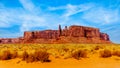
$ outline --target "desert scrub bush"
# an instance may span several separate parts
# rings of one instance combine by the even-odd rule
[[[0,57],[1,60],[8,60],[16,58],[18,54],[17,53],[16,51],[12,53],[11,54],[10,50],[6,50],[4,51],[3,52],[3,53]]]
[[[100,51],[100,57],[107,58],[112,56],[112,52],[109,50],[105,49],[102,51]]]
[[[27,58],[25,60],[27,63],[32,62],[36,61],[35,60],[35,58],[34,54],[29,54]]]
[[[27,59],[29,55],[25,50],[22,55],[22,60],[27,60]]]
[[[99,50],[100,48],[100,46],[95,46],[94,50]]]
[[[63,48],[64,51],[67,52],[69,51],[69,48]]]
[[[79,51],[74,51],[76,52],[72,53],[72,57],[79,60],[81,58],[86,58],[87,56],[87,51],[85,50],[77,50]]]
[[[15,52],[11,53],[12,57],[11,58],[13,59],[18,57],[18,52],[17,51],[13,51]]]
[[[115,49],[112,53],[113,56],[117,56],[120,57],[120,51],[116,50]]]
[[[49,62],[49,53],[48,53],[45,51],[35,51],[34,55],[35,57],[35,61],[48,62]]]
[[[48,53],[45,51],[36,51],[33,53],[29,54],[25,51],[23,54],[23,55],[22,59],[29,63],[30,62],[38,62],[36,61],[45,62],[49,62],[50,61],[49,58],[49,53]]]

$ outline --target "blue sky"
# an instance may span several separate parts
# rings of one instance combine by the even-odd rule
[[[120,0],[0,0],[0,37],[3,38],[16,37],[23,36],[24,31],[40,30],[51,29],[56,29],[58,28],[58,24],[60,24],[63,26],[67,25],[68,26],[75,24],[73,25],[79,25],[95,27],[100,28],[101,32],[103,32],[109,34],[111,40],[116,43],[120,43]]]

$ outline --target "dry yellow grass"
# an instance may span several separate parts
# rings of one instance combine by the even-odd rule
[[[70,58],[74,58],[78,59],[82,57],[82,58],[91,57],[93,55],[99,55],[97,56],[102,58],[105,57],[117,56],[120,57],[120,46],[116,44],[0,44],[0,58],[7,60],[16,58],[20,58],[22,57],[25,61],[26,57],[27,59],[31,58],[30,59],[32,58],[32,60],[27,61],[30,62],[36,61],[36,58],[41,57],[46,57],[44,61],[44,59],[41,59],[39,60],[43,62],[49,60],[49,56],[51,56],[57,58],[61,58],[65,59]],[[6,55],[6,57],[3,57],[3,55]]]

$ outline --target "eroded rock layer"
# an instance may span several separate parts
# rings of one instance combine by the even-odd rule
[[[109,36],[105,33],[101,33],[98,28],[96,28],[81,26],[73,25],[67,28],[67,27],[66,25],[64,29],[61,29],[61,28],[60,24],[58,30],[48,30],[40,31],[24,32],[24,38],[23,43],[111,43],[109,39]]]

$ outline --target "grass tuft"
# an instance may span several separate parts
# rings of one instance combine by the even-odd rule
[[[27,52],[25,50],[22,55],[22,60],[27,60],[27,59],[29,56]]]
[[[18,54],[17,53],[16,51],[12,53],[8,50],[4,50],[6,51],[3,51],[3,53],[0,57],[1,60],[8,60],[16,58]]]
[[[120,51],[113,51],[112,55],[115,56],[116,56],[120,57]]]
[[[72,57],[78,60],[81,58],[86,58],[87,57],[87,53],[86,50],[77,50],[79,51],[74,51],[76,52],[72,53]]]
[[[111,57],[112,56],[112,52],[109,50],[105,49],[102,51],[100,51],[100,57],[105,58]]]
[[[24,60],[29,63],[30,62],[38,62],[36,61],[45,62],[50,62],[49,58],[49,54],[45,51],[36,51],[32,54],[33,53],[29,54],[25,51],[23,54],[23,60]]]

